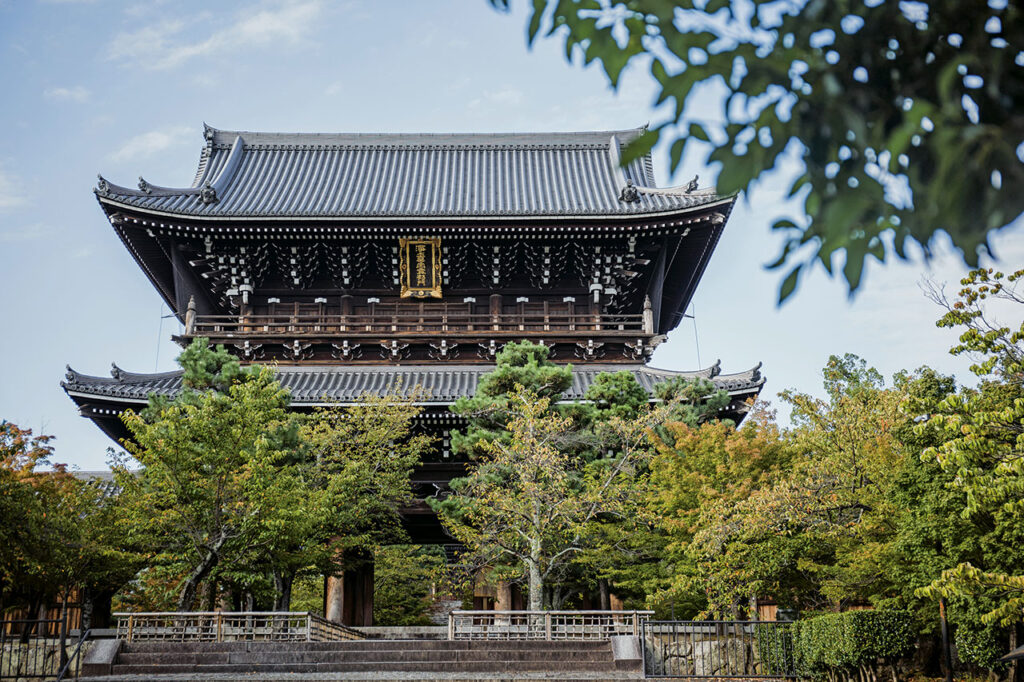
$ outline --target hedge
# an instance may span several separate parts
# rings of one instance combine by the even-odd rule
[[[863,665],[872,666],[881,659],[893,660],[913,649],[915,636],[911,614],[899,611],[877,610],[863,610],[819,615],[794,623],[793,632],[794,662],[798,671],[809,675],[853,669]]]

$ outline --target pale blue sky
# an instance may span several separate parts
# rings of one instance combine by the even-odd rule
[[[541,41],[531,52],[525,47],[525,1],[511,17],[492,11],[484,0],[193,2],[149,2],[0,0],[0,287],[0,362],[0,417],[57,437],[57,459],[88,470],[104,466],[109,440],[78,414],[59,386],[66,362],[85,373],[106,374],[112,361],[130,371],[172,370],[177,349],[168,339],[177,321],[161,319],[168,311],[106,222],[91,191],[98,171],[117,184],[133,185],[139,174],[159,185],[182,186],[191,182],[201,145],[202,122],[228,129],[316,132],[464,132],[608,129],[634,127],[661,116],[651,108],[653,89],[644,73],[629,73],[619,94],[611,93],[601,72],[567,64],[557,41]],[[782,209],[779,182],[767,184],[737,206],[694,301],[702,366],[722,358],[724,371],[742,371],[763,360],[769,400],[785,387],[820,393],[820,370],[830,353],[857,352],[886,374],[927,363],[968,380],[965,362],[946,355],[954,334],[933,327],[938,310],[922,297],[917,282],[927,270],[920,262],[870,268],[864,289],[851,303],[842,284],[819,273],[805,280],[795,300],[780,309],[774,305],[779,275],[763,270],[779,248],[767,225]],[[675,369],[698,367],[693,324],[685,323],[656,354],[653,365]],[[700,172],[703,185],[718,172],[691,159],[675,178],[668,177],[665,149],[658,148],[654,164],[661,184],[677,184]],[[1024,242],[1019,226],[996,239],[1005,267],[1024,265]],[[955,283],[965,270],[943,248],[929,271],[934,279]],[[711,98],[705,116],[715,116]]]

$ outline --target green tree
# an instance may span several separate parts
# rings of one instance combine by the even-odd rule
[[[132,438],[124,444],[141,468],[133,472],[128,457],[113,461],[128,537],[151,551],[158,561],[177,563],[188,568],[180,584],[177,609],[188,610],[194,606],[199,585],[218,566],[229,566],[256,550],[267,551],[281,535],[287,537],[294,526],[304,521],[308,492],[289,464],[295,461],[300,447],[296,419],[288,412],[289,396],[276,381],[269,367],[243,369],[221,348],[209,350],[205,339],[196,339],[179,360],[185,370],[185,387],[174,400],[151,399],[149,407],[141,413],[126,412],[122,418]]]
[[[646,419],[618,423],[623,433],[613,458],[590,461],[572,455],[568,446],[576,437],[573,420],[550,410],[551,397],[542,397],[519,386],[503,403],[508,415],[507,438],[496,438],[480,442],[483,452],[471,467],[468,477],[453,481],[450,497],[432,503],[449,532],[487,565],[512,562],[527,576],[529,610],[540,610],[546,583],[582,552],[590,540],[601,517],[628,519],[636,496],[638,460],[645,455],[644,439]]]
[[[664,569],[653,574],[647,586],[651,605],[662,608],[669,604],[681,615],[694,616],[707,608],[709,598],[715,590],[704,567],[694,560],[693,546],[695,537],[706,522],[709,508],[732,508],[760,489],[769,487],[788,467],[793,458],[792,449],[782,437],[771,412],[760,404],[738,429],[727,422],[669,421],[660,427],[667,435],[655,439],[657,452],[651,464],[650,485],[646,495],[645,512],[656,532],[647,544],[660,547],[658,567]]]
[[[997,323],[989,304],[1002,303],[1016,319],[1020,315],[1024,297],[1017,291],[1024,269],[1007,275],[983,269],[973,271],[961,281],[962,288],[952,302],[933,287],[931,296],[948,311],[937,323],[940,327],[963,328],[958,344],[950,350],[954,355],[967,354],[978,359],[971,369],[981,380],[977,388],[965,388],[932,405],[930,422],[920,428],[936,428],[947,436],[943,442],[925,451],[924,457],[934,457],[945,470],[955,475],[955,482],[966,494],[965,517],[989,517],[998,528],[1007,528],[1006,546],[1015,548],[1001,553],[989,552],[983,565],[965,562],[944,572],[941,578],[922,590],[922,594],[966,597],[981,594],[998,599],[998,606],[981,617],[985,623],[1000,622],[1004,625],[1024,621],[1024,576],[1020,571],[1024,556],[1020,551],[1021,543],[1020,519],[1024,509],[1024,322],[1007,325]]]
[[[336,574],[345,568],[345,564],[367,557],[382,546],[408,542],[399,512],[413,501],[410,479],[413,470],[433,446],[434,438],[416,430],[416,418],[422,409],[415,404],[423,396],[414,390],[407,398],[393,393],[382,396],[363,395],[355,404],[317,409],[301,431],[308,445],[311,458],[305,475],[311,487],[324,493],[325,513],[321,531],[322,543],[316,552],[327,551],[313,562],[298,553],[293,564],[296,568],[316,563],[323,573]]]
[[[572,365],[559,366],[549,360],[550,348],[525,340],[506,344],[497,354],[495,369],[482,377],[472,397],[460,397],[452,406],[451,411],[465,418],[469,422],[465,431],[452,431],[452,449],[457,453],[472,456],[481,454],[486,447],[485,443],[497,438],[506,438],[505,427],[508,420],[510,396],[518,385],[525,387],[543,398],[549,398],[553,409],[564,392],[572,383]]]
[[[599,63],[614,88],[632,62],[648,69],[658,88],[657,103],[673,102],[671,115],[647,129],[622,155],[626,164],[661,140],[669,141],[673,170],[688,151],[719,164],[718,191],[729,193],[746,189],[795,155],[804,169],[792,182],[789,195],[802,199],[805,218],[780,220],[773,226],[785,235],[780,256],[770,267],[791,266],[779,290],[782,301],[794,291],[801,273],[817,263],[831,273],[841,252],[842,272],[852,292],[859,286],[868,255],[882,261],[891,253],[905,259],[907,241],[921,244],[927,254],[937,233],[948,233],[969,264],[976,264],[991,232],[1014,221],[1024,209],[1024,197],[1014,190],[1024,181],[1019,145],[1024,136],[1024,85],[1019,60],[1024,14],[1018,4],[936,0],[920,3],[884,2],[805,2],[705,0],[533,0],[528,32],[530,43],[543,33],[563,40],[567,58]],[[704,102],[719,94],[721,122],[695,120],[696,103]],[[493,6],[508,9],[511,0],[489,0]]]
[[[90,625],[92,600],[98,595],[109,595],[130,579],[138,568],[132,556],[123,551],[115,525],[110,502],[102,488],[71,475],[64,465],[51,462],[51,436],[37,436],[9,422],[0,422],[0,518],[4,519],[0,533],[0,613],[11,607],[23,607],[30,613],[36,613],[41,605],[60,604],[62,616],[66,615],[70,600],[76,593],[82,606],[83,628]],[[67,636],[66,627],[59,632],[62,640]]]
[[[433,602],[433,589],[445,564],[445,554],[440,546],[387,545],[376,548],[374,564],[374,623],[383,626],[404,626],[431,625],[429,609]]]
[[[701,510],[690,554],[698,568],[697,579],[707,585],[709,606],[720,613],[757,594],[772,594],[785,605],[812,608],[863,602],[888,587],[875,558],[893,535],[892,521],[897,513],[890,496],[901,449],[893,428],[901,421],[899,392],[883,389],[881,377],[856,356],[831,357],[824,371],[827,401],[787,390],[781,394],[792,407],[793,428],[781,435],[792,462],[771,485],[755,487],[740,498],[716,500]]]
[[[33,436],[31,429],[22,429],[12,422],[0,421],[0,515],[4,520],[0,525],[0,613],[12,606],[26,606],[34,612],[48,595],[47,591],[52,588],[45,575],[47,556],[46,547],[40,541],[45,520],[42,501],[36,493],[34,484],[42,482],[46,475],[38,469],[49,464],[53,449],[50,436]]]

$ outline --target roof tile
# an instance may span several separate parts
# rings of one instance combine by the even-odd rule
[[[207,141],[192,188],[173,189],[154,186],[149,192],[113,185],[102,179],[98,191],[101,200],[161,213],[202,217],[314,217],[365,218],[369,217],[602,216],[644,215],[686,210],[723,199],[712,191],[686,192],[653,188],[650,158],[641,157],[620,170],[613,147],[622,148],[642,130],[572,133],[432,135],[428,134],[292,134],[237,132],[208,129]],[[627,180],[640,190],[637,201],[621,201],[620,193]],[[201,190],[208,184],[215,190],[216,201],[205,200]]]

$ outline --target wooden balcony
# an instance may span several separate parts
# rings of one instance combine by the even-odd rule
[[[581,313],[439,314],[410,311],[390,314],[350,315],[325,314],[317,315],[280,314],[212,315],[187,317],[184,337],[206,337],[216,340],[265,340],[282,338],[308,340],[404,338],[481,338],[508,339],[530,337],[618,337],[631,338],[653,335],[652,323],[642,314],[601,314]]]

